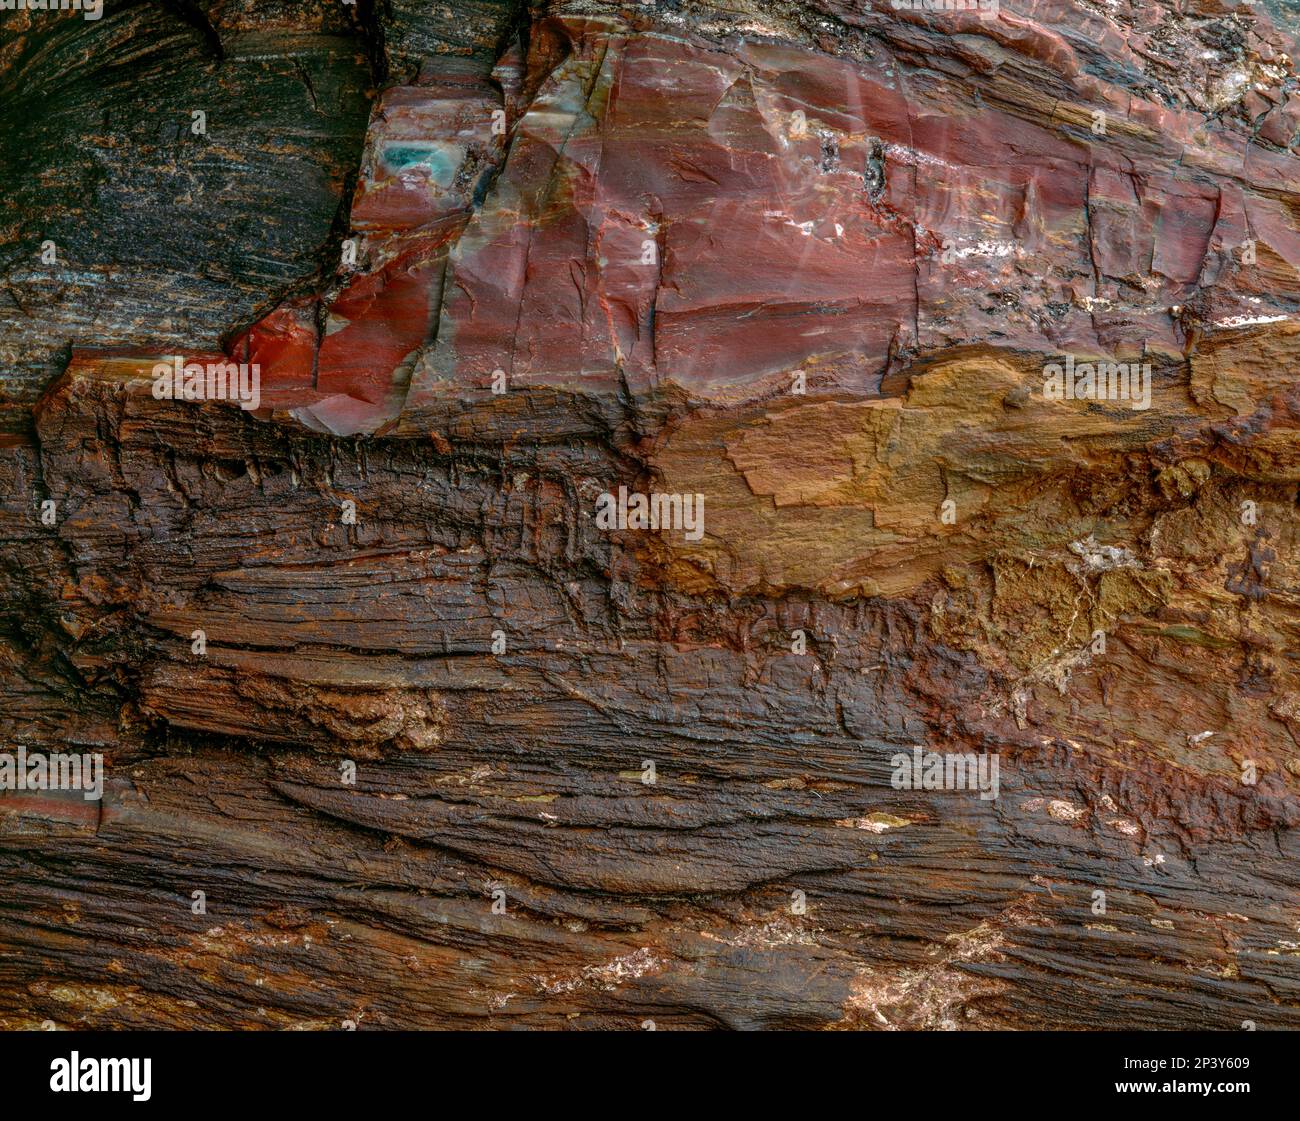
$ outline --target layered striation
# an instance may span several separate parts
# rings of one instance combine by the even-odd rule
[[[283,241],[298,188],[257,204],[232,169],[220,206],[263,228],[219,238],[261,261],[278,245],[299,264],[204,297],[201,332],[159,326],[166,296],[136,297],[142,257],[133,240],[113,253],[129,283],[87,278],[97,317],[74,325],[59,299],[0,340],[14,352],[56,321],[74,344],[57,380],[26,372],[0,452],[4,734],[33,748],[101,751],[108,764],[103,801],[38,790],[0,796],[0,1023],[103,1026],[532,1027],[1147,1028],[1300,1026],[1296,833],[1300,799],[1300,552],[1297,548],[1300,122],[1294,31],[1258,4],[1005,1],[996,15],[897,12],[888,3],[791,2],[724,12],[701,4],[468,4],[458,20],[396,0],[305,31],[290,14],[211,4],[202,32],[224,81],[253,36],[258,67],[306,67],[292,98],[270,90],[274,119],[309,119],[294,99],[308,90],[339,216]],[[154,368],[173,357],[259,369],[257,406],[156,397]],[[597,503],[618,491],[699,497],[702,534],[605,527]],[[899,760],[919,751],[996,757],[998,795],[899,785]],[[365,71],[373,96],[345,168],[318,65],[335,81]],[[1053,393],[1052,367],[1099,373],[1091,393]],[[46,29],[32,27],[7,57],[38,68]]]

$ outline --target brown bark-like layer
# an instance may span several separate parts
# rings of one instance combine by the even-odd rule
[[[274,199],[260,274],[218,296],[194,279],[204,330],[151,329],[168,296],[93,284],[110,322],[75,329],[72,359],[50,385],[27,339],[71,314],[59,300],[0,339],[0,354],[23,356],[0,454],[0,724],[8,745],[105,754],[103,801],[72,791],[0,792],[0,1027],[422,1027],[1215,1028],[1300,1027],[1300,551],[1297,547],[1300,126],[1290,32],[1254,6],[1005,3],[996,21],[821,0],[729,15],[704,6],[465,5],[460,21],[396,0],[307,30],[291,15],[214,3],[194,42],[258,42],[257,68],[305,56],[334,76],[342,106],[363,68],[382,90],[363,143],[338,109],[315,131],[331,170],[312,187],[314,231],[286,227],[296,195]],[[167,352],[214,353],[262,362],[265,407],[155,399],[150,371]],[[1046,398],[1044,366],[1067,355],[1151,364],[1151,405]],[[704,495],[704,537],[601,529],[594,502],[618,488]],[[898,788],[895,757],[916,749],[998,756],[999,792]],[[1,59],[12,69],[53,32],[36,27]],[[238,190],[212,205],[251,220],[258,202]],[[331,198],[355,171],[348,222],[331,218]],[[336,270],[322,261],[348,235],[362,253]],[[267,93],[271,117],[300,112],[278,86]],[[109,7],[106,29],[146,18]]]

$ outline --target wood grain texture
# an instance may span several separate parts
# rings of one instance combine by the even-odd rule
[[[103,21],[23,25],[0,47],[0,94],[31,73],[73,97],[102,65],[122,80],[96,87],[110,122],[176,113],[180,95],[144,80],[170,51],[243,121],[185,173],[203,180],[192,212],[141,190],[180,149],[126,137],[90,219],[41,200],[31,173],[5,199],[4,228],[20,232],[3,281],[16,303],[0,329],[10,407],[0,454],[0,750],[102,752],[103,800],[72,791],[0,791],[0,1027],[407,1028],[1059,1029],[1300,1028],[1300,551],[1297,547],[1300,170],[1294,29],[1261,7],[1206,0],[1116,6],[1007,0],[995,21],[824,0],[757,5],[371,4],[306,19],[292,6],[200,2],[193,13],[108,2]],[[263,369],[263,407],[155,398],[151,369],[169,354],[223,355]],[[1150,364],[1151,405],[1044,397],[1044,366],[1068,356]],[[595,502],[619,490],[704,495],[704,536],[600,528]],[[897,757],[915,751],[997,756],[998,794],[899,786]],[[4,138],[43,167],[99,122],[71,102]],[[62,283],[37,251],[53,222],[88,296],[22,304],[31,285]]]

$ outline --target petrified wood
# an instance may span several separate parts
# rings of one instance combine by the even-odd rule
[[[101,753],[104,797],[46,789],[0,791],[0,1026],[138,1027],[1221,1028],[1300,1026],[1300,391],[1300,87],[1294,14],[1236,0],[1003,0],[994,12],[919,11],[885,1],[467,3],[107,3],[102,18],[5,12],[0,67],[6,165],[0,528],[0,698],[6,751]],[[257,401],[160,399],[157,370],[193,361],[258,369]],[[599,505],[618,493],[701,499],[701,532],[601,522]],[[993,789],[916,783],[930,754],[997,760]],[[1050,373],[1122,363],[1122,391],[1056,399]],[[14,108],[46,88],[41,114]]]

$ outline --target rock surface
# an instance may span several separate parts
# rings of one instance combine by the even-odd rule
[[[787,0],[725,11],[694,3],[361,3],[304,17],[295,5],[220,2],[148,7],[107,2],[103,21],[7,14],[0,41],[0,101],[48,87],[51,108],[0,139],[21,173],[7,194],[0,341],[6,397],[0,452],[0,720],[8,746],[104,754],[105,792],[0,792],[0,1026],[359,1027],[1174,1028],[1300,1028],[1300,440],[1300,101],[1294,16],[1234,0],[1004,0],[996,14],[897,11],[885,1]],[[258,364],[259,407],[154,397],[153,369],[171,356]],[[620,491],[703,497],[703,532],[603,528],[597,502]],[[914,750],[997,758],[998,793],[899,784]],[[1053,400],[1047,374],[1122,362],[1124,393]]]

